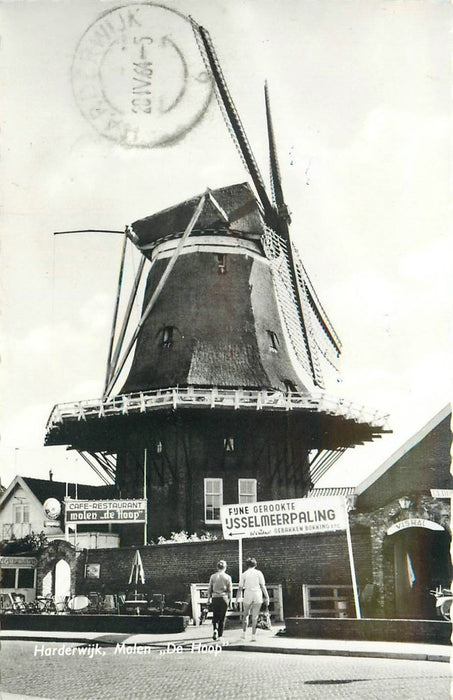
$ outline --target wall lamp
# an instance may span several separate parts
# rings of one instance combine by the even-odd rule
[[[412,502],[409,497],[403,497],[398,500],[399,505],[402,510],[407,510],[411,508]]]

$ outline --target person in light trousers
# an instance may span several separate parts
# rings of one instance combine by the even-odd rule
[[[242,575],[241,574],[237,597],[239,602],[243,595],[243,628],[242,639],[246,638],[249,615],[251,615],[252,623],[252,634],[251,641],[256,641],[256,630],[258,617],[263,601],[269,606],[269,595],[266,588],[264,576],[262,572],[256,568],[257,564],[256,559],[250,558],[246,560],[246,569]]]

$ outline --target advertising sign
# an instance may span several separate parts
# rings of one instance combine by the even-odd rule
[[[409,528],[416,527],[423,528],[435,531],[440,531],[444,529],[442,525],[430,520],[419,518],[410,518],[397,522],[390,526],[387,531],[387,535],[391,535],[401,530]]]
[[[290,535],[312,534],[321,532],[347,530],[348,524],[344,496],[301,498],[238,504],[221,506],[220,513],[224,539],[238,539],[254,537]]]
[[[43,506],[45,514],[48,518],[52,520],[56,520],[60,516],[61,510],[61,503],[57,499],[53,498],[49,498],[44,501]]]
[[[92,563],[90,564],[86,564],[85,567],[85,577],[91,579],[99,579],[100,577],[100,564],[96,563]]]
[[[34,557],[5,556],[0,556],[0,568],[36,568],[37,564],[37,559]]]
[[[431,489],[431,496],[434,498],[453,498],[453,489]]]
[[[65,498],[65,513],[66,523],[85,523],[89,522],[106,523],[127,523],[134,524],[146,522],[147,499],[109,500],[76,500],[69,498]]]

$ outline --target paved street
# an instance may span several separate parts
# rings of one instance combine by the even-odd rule
[[[2,683],[2,699],[8,700],[12,692],[16,697],[33,696],[54,700],[101,699],[212,700],[229,698],[254,699],[306,698],[321,699],[338,698],[375,700],[406,700],[433,698],[440,700],[450,698],[450,669],[447,663],[407,660],[290,655],[277,653],[257,653],[221,650],[212,646],[199,646],[199,641],[184,643],[179,653],[164,645],[160,647],[132,646],[127,654],[122,647],[26,641],[3,641],[1,651]]]

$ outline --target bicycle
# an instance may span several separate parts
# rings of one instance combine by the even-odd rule
[[[445,589],[440,585],[433,591],[430,591],[430,594],[434,596],[436,600],[435,605],[439,615],[449,622],[451,621],[451,609],[453,601],[453,594],[451,590]]]

